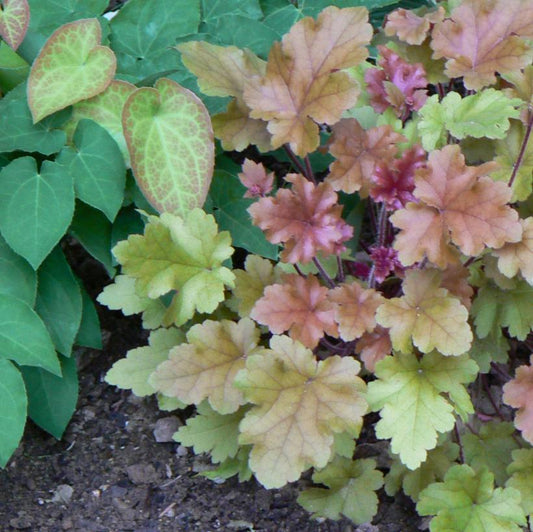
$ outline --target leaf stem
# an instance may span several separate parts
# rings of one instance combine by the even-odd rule
[[[459,447],[459,458],[461,463],[464,464],[465,462],[463,447],[460,434],[458,428],[457,423],[455,423],[454,428],[454,433],[457,443]]]
[[[320,262],[318,258],[314,257],[312,260],[318,270],[320,275],[326,283],[330,288],[334,288],[336,285],[332,278],[329,276]]]
[[[383,203],[380,209],[379,215],[378,228],[378,246],[380,247],[384,246],[386,240],[387,228],[387,221],[388,221],[386,205]]]
[[[305,167],[294,153],[288,144],[284,144],[283,148],[296,170],[310,181],[316,184],[316,181],[310,165],[306,162]],[[309,174],[309,170],[312,172]],[[309,166],[309,168],[306,167]]]
[[[528,112],[528,121],[526,130],[518,156],[516,161],[513,167],[513,169],[508,185],[511,188],[513,184],[523,160],[525,153],[529,140],[533,126],[533,114],[530,109]]]
[[[306,155],[304,159],[306,174],[305,174],[308,179],[315,184],[317,184],[316,178],[308,155]]]
[[[337,267],[338,271],[337,276],[337,280],[341,283],[345,281],[345,274],[342,259],[339,253],[336,257],[337,259]]]

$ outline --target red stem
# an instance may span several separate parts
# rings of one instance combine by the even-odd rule
[[[524,138],[516,161],[513,167],[513,171],[510,178],[510,179],[508,184],[511,188],[513,184],[523,160],[527,146],[533,125],[533,113],[529,109],[528,116],[528,121],[526,130]]]

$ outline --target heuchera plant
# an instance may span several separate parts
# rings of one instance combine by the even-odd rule
[[[366,9],[327,7],[315,17],[302,18],[271,49],[266,62],[249,50],[197,41],[178,45],[184,64],[197,76],[200,89],[210,97],[231,97],[227,109],[213,116],[214,133],[226,150],[246,150],[242,168],[220,155],[205,208],[181,211],[164,208],[161,216],[146,215],[145,233],[131,236],[113,249],[123,271],[98,299],[129,314],[142,313],[145,328],[152,329],[148,345],[129,352],[107,375],[107,381],[140,395],[157,393],[162,409],[195,404],[198,411],[174,437],[197,452],[209,452],[216,467],[205,475],[214,478],[255,478],[267,488],[278,488],[312,470],[313,487],[303,490],[298,501],[315,516],[365,523],[376,514],[380,487],[391,495],[401,489],[415,500],[418,514],[431,517],[431,531],[517,531],[526,526],[533,510],[533,389],[532,364],[533,230],[532,203],[533,149],[529,139],[533,125],[533,5],[525,0],[464,0],[414,12],[401,9],[389,15],[382,31],[374,36]],[[390,442],[390,467],[376,466],[380,447],[368,453],[376,439]],[[244,261],[233,253],[231,242],[248,252]],[[362,450],[355,444],[362,433],[366,444]],[[369,44],[377,55],[369,59]]]

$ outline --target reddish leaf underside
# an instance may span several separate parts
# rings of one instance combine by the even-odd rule
[[[30,18],[30,9],[27,0],[3,0],[0,6],[0,36],[9,46],[15,50],[20,46],[26,34]]]

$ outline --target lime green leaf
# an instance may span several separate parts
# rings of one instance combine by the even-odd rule
[[[234,245],[261,256],[272,259],[278,259],[278,247],[268,242],[263,231],[250,223],[250,216],[247,210],[255,201],[243,197],[246,189],[239,181],[236,176],[221,170],[214,172],[214,178],[209,192],[209,196],[213,202],[214,209],[213,213],[221,230],[226,230],[230,231]]]
[[[517,449],[512,452],[512,461],[508,467],[507,472],[510,477],[504,486],[517,489],[521,493],[522,499],[521,503],[525,513],[529,515],[533,514],[533,491],[531,488],[533,484],[533,449]]]
[[[38,173],[35,159],[28,157],[21,157],[13,161],[0,171],[0,231],[13,250],[23,257],[36,269],[64,235],[72,219],[74,208],[74,194],[72,178],[61,165],[48,161],[44,161]]]
[[[72,114],[68,122],[64,124],[63,129],[66,131],[69,141],[71,141],[77,126],[81,119],[87,118],[92,120],[104,128],[116,142],[123,156],[126,166],[130,167],[130,161],[129,154],[123,132],[122,123],[122,113],[125,102],[131,93],[136,90],[135,86],[127,82],[119,80],[113,80],[110,84],[104,91],[90,99],[79,102],[73,105]]]
[[[195,454],[205,453],[209,452],[213,462],[222,462],[228,458],[235,458],[239,449],[238,439],[239,431],[239,424],[244,416],[245,410],[241,408],[233,413],[224,415],[213,410],[204,402],[198,406],[196,416],[188,419],[185,425],[180,428],[174,435],[175,440],[185,446],[193,447]]]
[[[512,422],[498,422],[494,421],[483,424],[477,435],[467,431],[461,438],[465,460],[471,467],[477,471],[485,467],[494,474],[496,485],[503,485],[508,477],[506,470],[511,461],[511,452],[520,447],[518,440],[513,437],[515,428]]]
[[[168,411],[181,410],[185,409],[187,405],[186,405],[174,397],[169,397],[162,395],[164,394],[157,393],[156,396],[158,408],[163,411]]]
[[[29,64],[4,42],[0,42],[0,88],[3,93],[7,93],[20,84],[27,78],[30,70]]]
[[[443,480],[445,475],[448,470],[455,462],[459,454],[459,445],[446,440],[444,443],[433,449],[428,452],[426,460],[416,469],[412,471],[403,465],[399,459],[395,457],[390,470],[385,479],[385,491],[390,496],[395,495],[401,487],[406,495],[410,496],[414,501],[418,500],[420,492],[433,482]]]
[[[28,394],[28,414],[35,423],[58,439],[61,438],[75,410],[78,397],[78,388],[77,365],[75,358],[60,357],[62,375],[60,377],[38,368],[23,367],[21,369]]]
[[[243,368],[248,357],[262,351],[257,346],[260,334],[259,330],[251,319],[245,318],[236,323],[228,320],[217,321],[207,320],[190,328],[187,334],[187,342],[173,348],[169,354],[168,360],[160,364],[150,379],[150,384],[163,394],[176,397],[187,404],[198,404],[206,398],[213,409],[221,414],[229,414],[235,412],[245,402],[241,391],[233,387],[234,376]]]
[[[126,169],[122,155],[116,143],[108,132],[102,127],[91,120],[83,119],[78,123],[73,139],[75,148],[64,148],[55,161],[66,167],[73,178],[76,197],[104,213],[110,221],[113,221],[123,202],[124,194]]]
[[[424,149],[429,152],[437,148],[442,148],[446,140],[446,115],[444,107],[439,101],[439,96],[436,94],[427,99],[424,105],[419,111],[420,120],[417,125],[418,131],[420,135]]]
[[[363,396],[365,384],[357,375],[361,365],[353,359],[334,356],[318,363],[311,350],[286,336],[274,336],[270,341],[270,349],[259,355],[251,356],[246,360],[246,368],[239,373],[235,380],[236,386],[243,391],[246,399],[256,405],[246,415],[241,423],[239,443],[253,445],[249,464],[257,479],[267,488],[279,487],[298,479],[303,471],[311,466],[319,468],[325,466],[331,458],[334,441],[334,433],[348,432],[354,436],[358,435],[367,406]]]
[[[3,5],[0,11],[0,37],[10,45],[15,51],[23,40],[27,30],[29,22],[30,14],[29,6],[27,0],[3,0]]]
[[[72,347],[80,326],[82,314],[82,298],[78,283],[71,270],[60,248],[56,247],[39,268],[38,275],[38,288],[35,309],[38,313],[47,327],[57,351],[67,357],[71,355]]]
[[[150,345],[133,349],[128,352],[125,358],[114,363],[112,367],[107,373],[105,379],[108,383],[123,389],[131,389],[134,394],[140,397],[154,394],[157,390],[149,384],[149,377],[156,369],[159,364],[167,360],[170,349],[185,341],[184,333],[175,328],[163,329],[152,330],[148,341]]]
[[[533,295],[533,288],[525,281],[517,281],[516,287],[508,290],[502,290],[490,282],[480,289],[473,303],[471,311],[476,329],[477,337],[484,338],[494,329],[500,327],[507,327],[510,335],[521,340],[525,339],[533,327],[533,307],[531,303]]]
[[[10,457],[17,447],[23,434],[26,420],[27,410],[27,400],[26,391],[22,377],[18,369],[8,360],[0,359],[0,467],[5,467]]]
[[[155,299],[167,293],[176,291],[167,315],[165,325],[175,323],[178,327],[194,316],[195,310],[201,313],[212,313],[224,298],[224,286],[233,287],[235,275],[221,264],[232,255],[233,249],[230,244],[230,235],[226,232],[218,233],[214,218],[195,208],[183,218],[164,212],[160,217],[150,216],[144,235],[131,235],[127,241],[121,242],[114,247],[113,252],[122,265],[123,273],[138,280],[136,286],[140,294]]]
[[[375,491],[383,486],[383,476],[381,472],[376,470],[376,461],[372,459],[362,459],[354,461],[346,458],[337,457],[323,469],[314,473],[312,478],[314,482],[326,485],[330,489],[318,488],[305,489],[298,497],[298,502],[308,511],[313,513],[313,517],[324,517],[330,519],[338,519],[345,515],[356,524],[369,523],[377,512],[378,500]]]
[[[35,272],[28,262],[14,252],[0,235],[0,293],[19,298],[33,307],[35,301],[37,286],[37,278]]]
[[[79,200],[76,204],[74,215],[69,231],[72,236],[76,238],[86,251],[102,264],[106,269],[110,277],[114,277],[115,273],[115,268],[111,252],[111,237],[112,229],[111,224],[102,212],[89,206]]]
[[[446,289],[441,287],[442,277],[438,270],[407,270],[403,285],[404,296],[400,298],[393,298],[386,301],[379,307],[376,313],[376,321],[384,327],[389,327],[391,340],[394,348],[404,353],[411,352],[414,345],[423,352],[427,353],[435,349],[446,355],[460,355],[469,349],[472,339],[472,334],[468,321],[468,311],[461,303],[459,299],[450,294]]]
[[[60,375],[61,371],[55,349],[47,329],[35,311],[22,301],[12,296],[0,295],[0,359],[11,359],[19,365],[40,367],[47,370],[56,375]]]
[[[206,108],[198,97],[172,80],[163,78],[156,82],[155,88],[141,88],[132,93],[126,102],[123,113],[124,132],[131,158],[132,169],[138,184],[150,204],[160,212],[166,211],[182,215],[192,208],[202,206],[207,195],[212,176],[214,160],[214,137],[210,119]]]
[[[462,409],[472,413],[473,409],[463,384],[473,381],[477,374],[477,365],[465,355],[455,358],[444,357],[436,353],[431,353],[426,355],[419,361],[414,354],[397,354],[379,361],[376,365],[375,373],[378,379],[369,383],[367,399],[373,412],[380,410],[381,419],[376,426],[376,435],[382,439],[392,438],[392,451],[400,456],[401,461],[411,470],[418,468],[426,459],[427,451],[437,446],[437,432],[443,433],[452,429],[455,423],[453,412],[455,402],[459,402]],[[448,398],[440,394],[448,394]]]
[[[80,282],[79,282],[82,298],[82,318],[78,332],[75,341],[75,345],[87,347],[94,349],[102,349],[102,335],[99,318],[93,300],[85,290]]]
[[[47,155],[58,152],[65,143],[66,139],[65,133],[55,127],[50,119],[46,119],[34,125],[26,96],[26,83],[16,87],[0,100],[0,152],[7,152],[17,150],[23,150],[27,152],[35,151]]]
[[[491,362],[505,363],[508,361],[509,343],[507,339],[503,336],[501,328],[493,328],[486,337],[481,339],[474,335],[474,341],[471,348],[468,353],[471,359],[477,363],[480,369],[480,373],[488,373],[491,368]]]
[[[161,326],[167,309],[159,299],[151,299],[145,296],[139,295],[136,289],[136,279],[125,275],[119,275],[115,278],[115,282],[105,287],[102,293],[97,297],[97,301],[102,304],[113,310],[121,310],[124,315],[128,316],[133,314],[142,313],[143,327],[147,329],[155,329]]]
[[[55,31],[45,44],[32,66],[28,83],[28,100],[34,122],[38,122],[43,118],[78,101],[90,98],[105,90],[113,78],[116,67],[116,59],[111,49],[100,45],[101,39],[101,27],[97,19],[85,19],[63,25]]]
[[[430,524],[430,532],[520,532],[520,526],[527,525],[524,513],[520,506],[520,492],[512,488],[493,488],[493,475],[486,469],[476,472],[467,465],[456,465],[451,468],[446,475],[444,481],[432,484],[420,493],[420,498],[416,508],[420,515],[435,515]]]
[[[221,479],[225,480],[237,474],[239,482],[244,482],[250,480],[253,474],[248,464],[250,451],[250,446],[241,446],[237,454],[234,458],[228,458],[221,463],[217,468],[201,472],[198,474],[215,481]]]
[[[122,78],[134,83],[154,74],[177,68],[179,55],[172,47],[176,44],[177,38],[197,33],[200,20],[200,0],[174,0],[170,2],[166,0],[129,0],[120,10],[110,23],[111,31],[110,39],[113,49],[117,55],[118,70]]]

